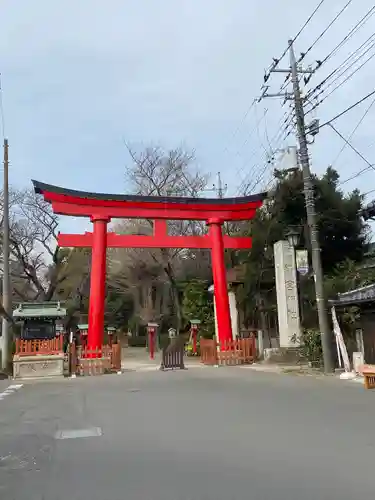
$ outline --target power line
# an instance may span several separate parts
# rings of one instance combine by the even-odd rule
[[[342,85],[363,67],[368,62],[374,57],[375,53],[374,53],[367,59],[357,68],[345,78],[345,80],[338,85],[331,93],[337,88],[341,86]],[[345,71],[345,72],[349,69],[361,58],[375,46],[375,41],[371,46],[367,48],[367,50],[358,57],[353,62]],[[343,75],[343,73],[342,73],[337,77],[336,77],[334,81],[330,83],[332,84],[333,83]]]
[[[373,189],[364,193],[362,193],[362,196],[365,196],[363,197],[367,196],[367,195],[372,193],[375,192],[375,189]]]
[[[270,158],[272,159],[268,158],[263,167],[255,171],[255,169],[249,172],[249,173],[242,182],[237,192],[238,194],[242,190],[251,193],[262,181],[268,169],[273,167],[274,163],[273,164],[274,157]],[[274,152],[275,153],[284,151],[278,147]],[[260,167],[260,163],[255,166]],[[282,141],[285,139],[281,137]],[[280,147],[280,142],[278,144]]]
[[[350,74],[346,76],[346,78],[335,87],[326,95],[316,103],[305,113],[307,114],[311,112],[311,111],[315,109],[339,88],[343,85],[349,80],[370,61],[375,56],[375,52],[367,58],[361,65],[353,70]],[[370,47],[363,53],[355,59],[349,67],[344,69],[330,84],[329,87],[333,84],[346,73],[348,69],[349,69],[370,50],[375,46],[375,40]],[[328,87],[320,90],[320,92],[313,99],[318,99],[319,95],[326,92],[330,88]],[[317,89],[316,87],[312,92],[308,94],[307,98],[312,98],[310,97]]]
[[[352,138],[355,133],[375,103],[375,97],[370,104],[366,109],[362,116],[356,125],[353,129],[344,145],[342,147],[334,160],[331,165],[334,166],[341,154],[344,150],[348,143]]]
[[[340,185],[346,184],[346,183],[359,177],[365,173],[371,170],[373,168],[368,166],[362,169],[353,175],[348,178],[347,178],[344,180],[339,182],[339,186]]]
[[[318,84],[312,89],[310,89],[305,98],[309,98],[319,90],[321,91],[318,95],[322,93],[323,90],[321,90],[324,85],[328,81],[338,72],[341,72],[340,77],[349,69],[355,64],[355,62],[368,52],[368,48],[365,47],[369,44],[371,49],[375,38],[375,32],[364,42],[356,49],[327,76]],[[357,55],[363,48],[367,49],[363,52],[357,57]]]
[[[313,18],[323,4],[325,0],[320,0],[318,4],[294,37],[291,43],[295,42]],[[266,71],[264,78],[264,85],[267,81],[271,72],[277,65],[280,61],[286,55],[289,50],[289,44],[287,48],[286,48],[278,59],[273,58],[273,62]],[[246,177],[242,182],[238,190],[240,190],[243,185],[246,181]],[[254,101],[247,113],[248,114],[254,105]],[[240,170],[241,171],[246,167],[247,161],[244,165]],[[285,84],[287,82],[289,77],[287,76],[285,80]],[[270,146],[270,141],[266,140],[269,144]],[[262,89],[265,89],[263,84]],[[277,133],[278,134],[280,133],[280,129]],[[271,156],[273,153],[271,149]],[[239,173],[239,170],[236,171]],[[261,100],[261,98],[257,101]],[[265,150],[264,146],[263,147]]]
[[[241,148],[236,151],[236,156],[240,156],[240,149],[242,148],[248,143],[255,131],[257,131],[259,136],[259,126],[261,123],[265,118],[267,113],[268,113],[268,109],[266,108],[261,118],[258,120],[256,115],[255,113],[256,122],[254,126],[247,137],[245,139],[240,147]],[[254,111],[257,110],[255,106]],[[238,174],[238,169],[237,172]]]
[[[259,184],[262,180],[268,168],[272,167],[273,156],[277,151],[280,147],[281,143],[285,140],[285,137],[282,137],[285,128],[277,131],[269,142],[273,145],[273,151],[271,146],[271,152],[264,152],[266,153],[263,159],[265,163],[263,167],[255,170],[256,167],[260,167],[261,162],[254,166],[252,170],[248,173],[242,181],[237,191],[237,194],[244,190],[247,192],[252,192]],[[288,115],[284,120],[284,116],[279,122],[279,126],[283,120],[284,122],[288,121]],[[290,127],[290,121],[289,123],[286,128]]]
[[[368,161],[349,141],[349,140],[344,137],[331,123],[329,125],[344,142],[368,165],[368,168],[372,168],[375,172],[375,166]]]
[[[329,125],[339,137],[345,142],[344,148],[347,144],[367,165],[368,166],[358,171],[354,174],[344,180],[339,182],[339,185],[342,185],[348,182],[357,178],[371,170],[375,170],[375,165],[370,162],[363,154],[359,152],[357,148],[356,148],[351,144],[349,139],[345,138],[332,124],[329,124]]]
[[[320,34],[305,52],[301,54],[301,56],[298,62],[301,62],[305,57],[321,39],[327,32],[338,19],[345,10],[351,4],[352,0],[348,0],[347,2],[328,25]]]
[[[375,6],[373,6],[357,23],[349,32],[331,51],[321,62],[320,67],[326,62],[345,44],[358,30],[362,28],[375,13]]]
[[[293,118],[290,113],[286,112],[281,118],[276,126],[276,131],[271,140],[268,137],[267,130],[265,132],[266,139],[269,147],[269,151],[268,152],[261,139],[259,127],[263,120],[264,122],[269,111],[268,107],[266,108],[261,118],[257,119],[256,108],[254,108],[256,123],[254,127],[251,131],[248,137],[246,138],[241,147],[242,147],[248,142],[256,129],[258,136],[258,138],[264,151],[267,162],[274,154],[274,149],[278,150],[279,144],[279,140],[284,132],[287,130],[290,125]],[[236,174],[239,175],[242,173],[249,163],[251,159],[255,156],[257,152],[257,148],[255,148],[250,155],[244,162],[242,166],[238,167],[236,170]],[[252,171],[242,180],[237,192],[241,191],[243,185],[246,181],[247,177],[253,173]],[[240,154],[240,150],[237,150],[236,155]],[[282,124],[287,126],[280,128]],[[274,142],[277,146],[271,146]],[[264,125],[266,129],[268,125]]]
[[[306,21],[297,33],[292,40],[292,43],[294,43],[304,30],[310,22],[320,8],[324,2],[326,0],[320,0],[320,1]],[[268,69],[265,76],[265,83],[268,79],[271,71],[276,68],[277,64],[282,60],[289,50],[289,44],[285,50],[284,50],[282,54],[278,59],[274,59],[272,64],[271,65]]]
[[[337,52],[349,41],[352,36],[362,28],[370,19],[375,13],[375,5],[365,14],[349,32],[329,53],[323,60],[317,61],[318,65],[315,69],[315,71],[305,78],[305,84],[307,84],[314,75],[318,69],[319,69]],[[356,54],[369,39],[365,42],[351,54],[346,58],[344,62],[329,75],[316,87],[319,88],[339,69],[341,65],[346,64],[344,63]],[[371,35],[370,38],[375,35]]]
[[[240,122],[238,125],[230,135],[229,142],[233,140],[241,128],[242,123],[244,122],[257,101],[257,99],[254,99],[251,104],[247,109],[240,120]],[[241,147],[243,148],[244,146],[249,140],[251,136],[256,129],[256,127],[254,127],[250,133],[249,137],[247,137]],[[222,149],[222,154],[229,153],[228,144]],[[236,155],[238,155],[239,154],[239,150],[237,150]]]
[[[294,43],[304,30],[313,18],[323,4],[325,0],[320,0],[318,4],[294,37],[290,43]],[[278,64],[288,52],[290,48],[289,43],[287,47],[283,52],[279,58],[274,58],[272,63],[266,71],[264,78],[264,84],[267,82],[271,72],[275,69]],[[240,191],[246,182],[246,176],[240,185],[239,189]],[[262,171],[263,175],[265,171],[269,165],[269,159],[268,162]],[[284,84],[288,82],[289,77],[287,74]],[[290,123],[286,126],[286,131],[290,124]],[[276,135],[278,136],[280,133],[280,129]],[[256,186],[259,183],[258,180],[255,183]],[[284,123],[289,119],[287,117]],[[245,164],[244,166],[241,170],[245,169]],[[273,153],[271,149],[271,156]],[[252,189],[255,187],[253,185]],[[270,141],[273,142],[273,139]],[[264,89],[264,85],[262,88]]]
[[[331,78],[338,72],[339,74],[331,81],[330,86],[334,83],[345,73],[349,70],[364,56],[373,48],[375,43],[374,38],[374,34],[369,37],[367,41],[352,54],[341,64],[325,79],[325,83]],[[362,48],[366,48],[363,52],[358,55],[357,54]],[[324,88],[323,90],[320,92],[324,92]]]
[[[374,90],[347,108],[346,109],[335,116],[321,125],[320,124],[319,129],[323,128],[325,126],[330,124],[347,113],[366,100],[372,96],[375,95],[375,90]]]
[[[294,43],[306,27],[310,22],[322,5],[323,4],[325,0],[320,0],[320,1],[312,13],[308,18],[301,28],[292,40],[292,44]],[[288,47],[284,53],[284,55],[287,53],[290,47],[290,44],[288,44]]]
[[[255,110],[256,126],[258,139],[261,146],[264,150],[266,153],[267,151],[261,139],[260,135],[260,131],[259,127],[260,121],[265,120],[266,114],[266,112],[263,113],[263,115],[262,119],[258,121],[257,117],[256,108],[256,107],[254,108]]]
[[[335,87],[322,99],[312,108],[306,112],[306,114],[310,112],[321,104],[338,89],[342,86],[349,80],[368,62],[375,57],[375,51],[365,62],[361,64],[361,66],[357,68],[349,75],[339,84]]]
[[[304,30],[313,18],[323,4],[325,0],[320,0],[318,4],[305,22],[294,37],[291,43],[294,43]],[[269,76],[271,70],[276,67],[280,60],[285,56],[289,49],[289,45],[279,58],[274,60],[267,71],[268,75],[264,80],[266,82]],[[243,122],[246,118],[255,104],[257,100],[255,98],[250,106],[244,114],[241,121]],[[240,124],[232,135],[233,139],[240,129]],[[224,151],[228,151],[226,147]]]
[[[252,109],[256,103],[256,99],[254,99],[251,104],[248,108],[243,115],[237,128],[236,128],[231,136],[231,140],[236,136],[239,131],[241,127],[241,125],[246,119]]]
[[[263,145],[264,152],[268,162],[272,157],[274,153],[273,149],[277,149],[278,139],[279,135],[284,131],[278,128],[284,123],[285,124],[288,120],[288,113],[283,113],[285,114],[281,118],[276,126],[276,131],[272,138],[268,141],[270,145],[270,151],[267,151]],[[257,149],[254,149],[252,153],[249,158],[247,158],[243,165],[235,171],[239,176],[248,165],[250,161],[257,153]],[[255,172],[252,169],[242,180],[237,192],[238,194],[242,190],[244,185],[247,181],[248,177]],[[258,122],[259,125],[265,117],[264,113],[262,117]],[[272,147],[272,144],[276,144],[276,146]]]

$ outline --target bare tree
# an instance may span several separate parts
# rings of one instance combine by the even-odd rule
[[[133,190],[136,194],[162,197],[166,196],[193,197],[198,197],[207,185],[208,176],[202,174],[193,168],[194,154],[178,149],[166,151],[159,147],[147,148],[143,151],[137,152],[129,146],[126,146],[133,163],[126,169],[127,177]],[[184,251],[166,248],[158,250],[149,250],[147,253],[164,274],[170,286],[171,294],[177,321],[177,329],[181,329],[182,321],[182,313],[177,281],[182,255]],[[196,234],[201,234],[206,230],[204,224],[196,221],[168,221],[168,232],[173,235]],[[139,259],[141,253],[137,250],[132,252],[134,259]],[[151,230],[154,221],[146,221]]]
[[[153,257],[150,251],[146,249],[111,249],[109,252],[109,266],[108,273],[109,285],[119,294],[129,294],[132,298],[135,316],[140,320],[142,324],[146,324],[151,321],[159,321],[163,318],[165,311],[163,308],[164,305],[161,297],[163,286],[165,282],[163,270],[160,265]],[[152,227],[146,221],[130,220],[118,223],[115,227],[117,233],[150,235],[152,232]]]
[[[51,206],[40,197],[30,190],[12,190],[10,198],[10,252],[13,293],[22,300],[39,300],[48,301],[52,299],[56,290],[68,277],[68,270],[66,264],[70,253],[66,250],[62,250],[58,247],[57,238],[58,216],[53,213]],[[2,207],[0,202],[1,215],[0,220],[2,225]]]

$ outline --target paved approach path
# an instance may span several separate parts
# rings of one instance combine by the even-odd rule
[[[179,372],[131,372],[120,375],[24,384],[16,393],[0,402],[0,500],[208,500],[357,500],[373,498],[375,490],[375,435],[374,430],[375,392],[367,391],[356,385],[329,379],[324,381],[289,375],[278,375],[229,369],[209,369]]]

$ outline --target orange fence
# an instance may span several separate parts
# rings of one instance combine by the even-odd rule
[[[363,365],[359,368],[359,372],[363,374],[364,380],[364,384],[366,389],[375,389],[375,365]]]
[[[15,355],[20,356],[47,355],[55,355],[63,353],[63,335],[50,340],[30,340],[16,339],[15,350]]]
[[[249,337],[251,338],[239,339],[222,343],[218,343],[213,339],[200,339],[201,359],[202,363],[209,365],[225,365],[229,366],[253,363],[256,358],[256,346],[255,337]]]
[[[121,345],[116,343],[111,345],[105,345],[97,349],[88,349],[90,348],[79,346],[77,349],[73,343],[70,347],[70,373],[83,376],[86,375],[97,375],[101,374],[121,371]]]

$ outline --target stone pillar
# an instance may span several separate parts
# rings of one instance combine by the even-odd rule
[[[263,358],[264,354],[264,333],[262,330],[258,330],[257,333],[257,344],[258,356],[259,358]]]
[[[228,294],[230,310],[231,324],[232,328],[232,332],[233,340],[237,338],[239,334],[239,327],[237,302],[235,292],[229,290]]]
[[[276,285],[280,347],[285,348],[289,348],[296,347],[297,344],[293,343],[291,339],[294,335],[300,339],[301,331],[297,282],[297,274],[295,262],[295,249],[291,247],[287,241],[279,241],[274,244],[275,267]]]
[[[238,311],[236,297],[234,291],[228,291],[228,297],[230,312],[231,323],[232,329],[232,337],[234,341],[239,334],[239,330]],[[216,303],[214,297],[214,309],[215,329],[215,333],[218,342],[218,329],[216,311]]]

